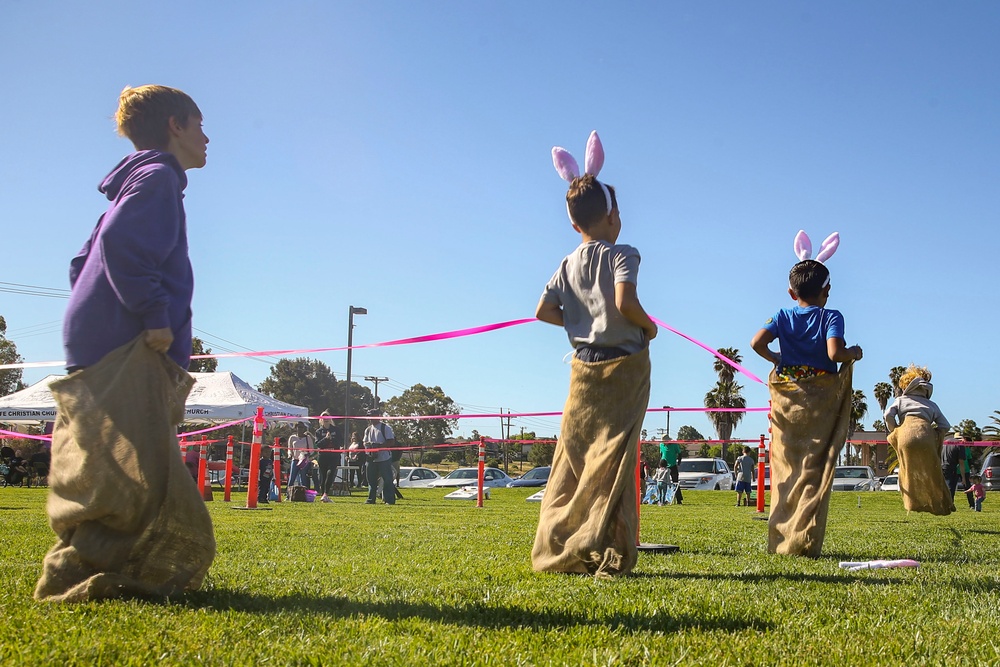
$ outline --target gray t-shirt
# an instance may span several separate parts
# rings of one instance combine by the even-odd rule
[[[745,453],[736,459],[736,466],[738,477],[738,481],[751,482],[753,481],[753,472],[755,463],[753,458]]]
[[[636,284],[640,259],[639,251],[630,245],[615,245],[602,241],[591,241],[580,245],[564,259],[544,289],[542,299],[548,303],[554,303],[562,307],[564,326],[572,346],[589,345],[599,347],[619,347],[631,354],[642,350],[646,345],[643,330],[627,321],[615,305],[615,284],[625,282]]]

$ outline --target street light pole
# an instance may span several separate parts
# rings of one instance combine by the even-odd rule
[[[670,439],[670,417],[672,406],[666,405],[668,406],[663,406],[666,411],[666,432],[665,434],[668,440]]]
[[[350,428],[351,392],[352,345],[353,347],[353,341],[354,315],[366,315],[368,312],[366,308],[349,306],[349,321],[348,338],[347,361],[345,401],[345,414],[343,439],[344,449],[349,447]]]

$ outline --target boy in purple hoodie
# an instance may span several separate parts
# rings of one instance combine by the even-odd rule
[[[131,139],[137,151],[125,157],[105,179],[98,189],[112,202],[79,254],[71,261],[70,278],[72,290],[64,322],[64,341],[69,371],[93,365],[111,351],[143,334],[145,343],[155,351],[165,353],[186,371],[192,350],[191,305],[193,290],[193,275],[188,253],[183,195],[187,182],[185,170],[204,167],[208,140],[201,128],[202,114],[192,99],[182,91],[162,86],[150,85],[122,90],[116,117],[119,134]]]
[[[191,304],[194,280],[188,253],[183,196],[187,170],[205,166],[207,139],[201,128],[202,114],[191,98],[180,90],[152,85],[122,90],[116,115],[118,132],[132,141],[136,151],[123,159],[98,188],[112,202],[70,267],[71,293],[64,323],[64,342],[69,376],[50,384],[58,405],[47,511],[58,540],[46,556],[34,597],[40,600],[76,602],[127,595],[169,595],[199,587],[215,555],[212,523],[197,488],[183,466],[176,443],[176,426],[184,417],[183,403],[193,381],[186,372],[192,351]]]

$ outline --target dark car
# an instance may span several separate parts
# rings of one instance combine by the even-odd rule
[[[983,463],[980,473],[982,480],[981,482],[985,490],[1000,490],[1000,452],[992,452],[985,457]]]
[[[548,480],[550,472],[550,466],[535,467],[521,476],[508,483],[507,487],[540,487],[545,485]]]

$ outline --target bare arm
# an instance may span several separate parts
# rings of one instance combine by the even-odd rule
[[[847,347],[843,338],[832,337],[827,339],[827,349],[829,358],[835,362],[844,362],[854,360],[859,360],[863,358],[863,352],[861,347],[857,345]]]
[[[561,308],[557,303],[547,302],[544,298],[540,300],[536,310],[536,318],[547,323],[559,326],[564,326],[563,313]]]
[[[649,341],[656,337],[658,330],[643,308],[638,299],[635,283],[620,282],[615,284],[615,305],[628,322],[643,329]]]
[[[751,341],[751,347],[758,355],[776,365],[780,365],[780,355],[774,352],[769,348],[769,344],[775,340],[775,335],[771,332],[765,329],[760,329],[753,337]]]

